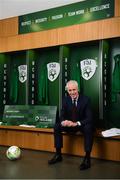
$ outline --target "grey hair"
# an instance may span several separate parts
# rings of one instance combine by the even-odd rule
[[[78,90],[78,82],[74,80],[70,80],[66,83],[65,90],[68,91],[68,88],[69,84],[74,84],[77,88]]]

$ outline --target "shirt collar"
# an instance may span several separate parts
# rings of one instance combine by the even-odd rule
[[[77,103],[79,97],[80,96],[76,97],[78,98],[72,99],[72,104],[74,101],[74,99]]]

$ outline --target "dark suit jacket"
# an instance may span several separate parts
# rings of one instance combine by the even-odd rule
[[[90,99],[86,96],[80,94],[77,102],[77,116],[76,121],[80,121],[81,125],[87,125],[85,124],[93,125],[92,112],[91,110]],[[61,112],[61,116],[60,117],[61,121],[66,120],[73,120],[71,119],[72,115],[72,100],[70,96],[68,96],[64,98]]]

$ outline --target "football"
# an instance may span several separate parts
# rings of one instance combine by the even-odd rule
[[[17,146],[11,146],[7,149],[6,154],[7,158],[11,160],[16,160],[20,158],[21,154],[21,149]]]

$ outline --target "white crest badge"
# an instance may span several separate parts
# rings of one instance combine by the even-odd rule
[[[89,80],[95,73],[97,65],[95,60],[93,59],[85,59],[81,61],[80,60],[80,64],[82,76],[85,80]]]
[[[50,62],[52,63],[48,63],[47,65],[48,79],[53,82],[56,78],[57,79],[58,76],[60,72],[60,64],[55,62]]]
[[[19,79],[21,83],[24,83],[27,79],[27,65],[22,65],[18,66],[19,75]]]

